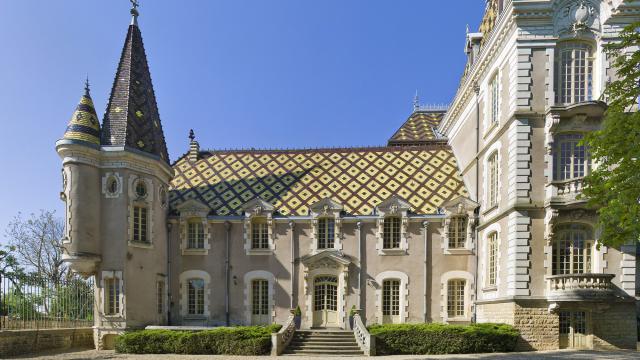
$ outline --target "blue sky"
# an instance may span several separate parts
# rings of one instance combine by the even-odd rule
[[[140,23],[170,155],[173,161],[188,149],[188,129],[193,128],[202,148],[347,146],[384,144],[410,113],[413,94],[417,88],[422,103],[449,103],[454,95],[465,61],[463,50],[466,24],[477,30],[484,8],[485,0],[444,1],[422,0],[196,0],[189,1],[142,0]],[[17,212],[29,213],[44,209],[64,210],[58,196],[61,187],[60,162],[53,144],[61,136],[82,92],[84,77],[89,74],[93,97],[100,119],[104,112],[130,18],[128,0],[0,0],[0,121],[3,133],[0,149],[2,169],[0,192],[0,232]]]

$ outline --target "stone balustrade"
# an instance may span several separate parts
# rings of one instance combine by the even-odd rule
[[[353,319],[353,329],[354,335],[358,344],[365,354],[369,356],[374,356],[376,352],[375,343],[375,337],[371,335],[368,331],[361,318],[358,310],[356,310]]]
[[[615,288],[612,282],[615,274],[603,274],[584,273],[580,274],[568,274],[547,276],[548,287],[547,292],[547,297],[554,300],[582,300],[590,298],[599,298],[608,296],[613,294]]]

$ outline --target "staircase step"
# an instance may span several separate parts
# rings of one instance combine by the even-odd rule
[[[359,351],[361,350],[359,346],[358,345],[338,347],[327,345],[320,346],[308,345],[301,345],[299,346],[289,346],[290,351],[291,350],[327,350],[335,352],[341,352],[347,350],[355,350]]]
[[[350,355],[364,355],[364,352],[361,350],[347,350],[338,352],[330,350],[297,350],[293,351],[287,350],[283,353],[285,354],[300,355],[304,354],[333,355],[339,356]]]
[[[331,341],[319,340],[305,341],[301,341],[293,339],[291,342],[292,345],[299,344],[327,345],[338,346],[343,346],[347,345],[348,346],[353,345],[358,343],[354,340],[342,341]]]

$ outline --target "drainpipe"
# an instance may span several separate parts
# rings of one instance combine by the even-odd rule
[[[291,280],[290,289],[290,309],[294,309],[295,305],[294,299],[295,275],[294,273],[295,269],[295,257],[294,248],[295,250],[294,241],[294,234],[295,224],[293,220],[289,220],[290,238],[290,250],[291,254],[290,259],[290,276]]]
[[[167,240],[166,251],[167,261],[166,278],[166,282],[165,286],[167,290],[167,297],[168,303],[166,304],[167,312],[167,325],[170,326],[171,324],[171,306],[172,302],[171,295],[171,239],[171,233],[173,224],[168,221],[166,225],[167,229]]]
[[[224,222],[225,230],[226,251],[225,266],[225,322],[226,326],[230,326],[230,315],[229,311],[230,297],[230,232],[232,224],[228,221]]]
[[[428,293],[427,289],[428,287],[428,282],[427,273],[428,269],[427,265],[428,257],[428,221],[423,221],[424,241],[424,259],[423,268],[424,280],[423,303],[423,322],[426,323],[428,318],[427,316],[428,312],[428,307],[427,309],[428,303],[427,299]]]
[[[358,285],[357,302],[356,307],[358,310],[362,310],[361,304],[362,290],[361,292],[362,286],[362,271],[363,273],[362,264],[362,253],[363,255],[362,246],[362,238],[361,234],[362,222],[359,220],[356,224],[357,239],[358,257],[358,269],[359,267],[358,276]]]
[[[479,192],[479,161],[480,139],[479,127],[480,119],[480,109],[479,86],[476,82],[474,85],[474,91],[476,95],[476,153],[475,160],[476,164],[475,168],[476,172],[475,180],[476,196],[476,202],[480,205]],[[476,247],[475,250],[475,271],[474,275],[475,299],[477,302],[478,296],[478,280],[479,258],[479,241],[478,232],[479,208],[476,208],[474,212],[474,234]],[[476,323],[477,311],[477,307],[474,303],[473,310],[473,315],[472,322]]]

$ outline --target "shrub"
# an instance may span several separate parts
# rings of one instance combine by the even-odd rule
[[[131,331],[119,336],[116,340],[115,350],[120,353],[153,354],[175,353],[182,354],[259,355],[269,354],[271,349],[271,333],[276,332],[280,329],[282,325],[272,325],[267,327],[259,326],[219,328],[210,330],[196,331],[148,330]]]
[[[429,354],[483,353],[488,352],[509,352],[514,350],[520,333],[510,325],[500,324],[492,324],[452,325],[431,323],[433,324],[414,324],[374,325],[369,327],[370,333],[376,337],[376,350],[378,355],[409,354],[416,354],[420,355]]]

